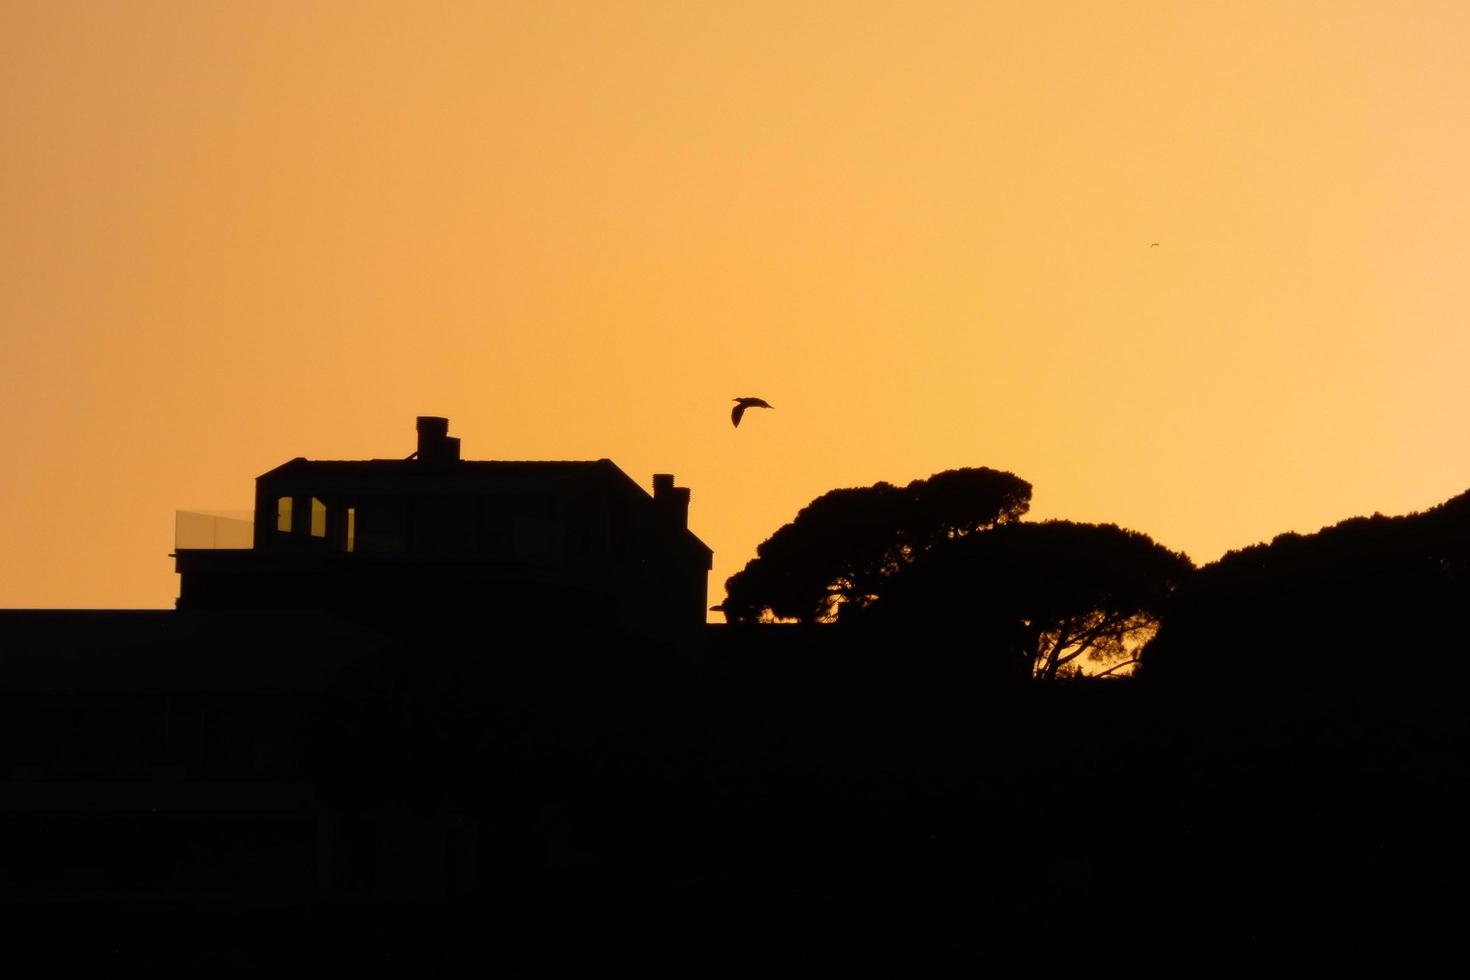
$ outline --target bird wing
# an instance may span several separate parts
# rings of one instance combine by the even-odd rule
[[[746,407],[746,405],[742,402],[736,404],[732,410],[731,417],[733,425],[738,427]]]

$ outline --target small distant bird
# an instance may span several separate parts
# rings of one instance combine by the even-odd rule
[[[746,408],[773,408],[770,404],[758,397],[738,397],[733,400],[737,403],[732,410],[731,417],[733,425],[738,428]]]
[[[1157,247],[1161,244],[1158,242],[1154,242],[1148,247]]]

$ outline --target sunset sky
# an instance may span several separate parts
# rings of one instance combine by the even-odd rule
[[[823,491],[983,464],[1033,482],[1033,516],[1121,523],[1202,561],[1288,530],[1309,531],[1354,514],[1420,510],[1470,486],[1470,4],[1459,2],[736,3],[6,2],[0,21],[0,607],[165,607],[178,593],[170,553],[176,508],[249,508],[255,476],[289,458],[403,457],[414,448],[414,415],[448,415],[469,459],[612,459],[642,485],[665,470],[693,489],[690,525],[715,549],[711,602],[764,538]],[[727,414],[737,394],[771,401],[734,430]]]

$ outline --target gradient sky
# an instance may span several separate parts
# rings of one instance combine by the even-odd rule
[[[413,449],[415,414],[447,415],[469,458],[612,458],[640,483],[665,470],[693,489],[691,525],[716,551],[711,602],[763,538],[825,490],[986,464],[1034,483],[1033,516],[1122,523],[1203,561],[1286,530],[1309,531],[1353,514],[1418,510],[1470,487],[1470,6],[1461,2],[735,3],[5,2],[0,26],[0,606],[170,606],[178,588],[170,558],[175,508],[249,508],[256,475],[289,458],[401,457]],[[776,405],[731,429],[730,398],[749,393]]]

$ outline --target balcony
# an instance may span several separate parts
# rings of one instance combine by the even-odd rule
[[[247,510],[181,510],[176,512],[174,548],[178,550],[228,550],[249,549],[253,548],[254,526],[254,513]]]

